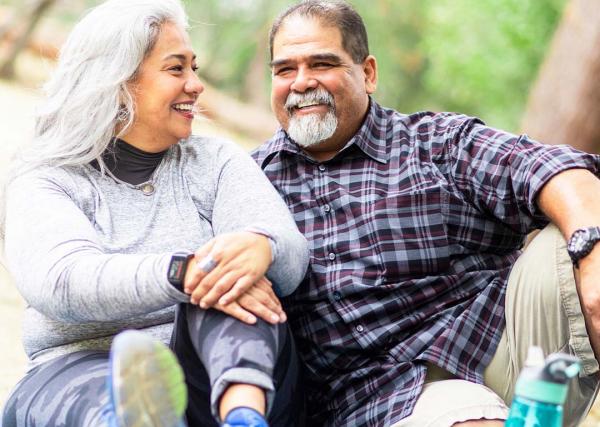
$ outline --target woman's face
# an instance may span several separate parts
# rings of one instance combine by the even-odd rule
[[[192,131],[193,107],[199,95],[204,89],[196,73],[196,63],[187,32],[172,23],[164,23],[154,47],[142,63],[135,78],[128,84],[134,99],[135,109],[134,121],[130,129],[121,137],[128,143],[144,151],[151,152],[163,151],[180,140],[189,137]]]

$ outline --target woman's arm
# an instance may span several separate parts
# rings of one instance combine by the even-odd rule
[[[219,155],[222,164],[217,181],[215,202],[213,207],[212,224],[216,237],[198,250],[197,257],[211,256],[218,264],[210,274],[204,274],[200,271],[186,282],[186,290],[192,293],[192,301],[201,302],[203,306],[210,307],[225,295],[226,303],[236,299],[265,274],[273,283],[274,289],[279,296],[286,296],[294,291],[304,276],[308,263],[308,244],[298,230],[285,204],[259,168],[245,152],[234,146],[224,146]]]
[[[166,280],[166,273],[171,254],[149,255],[108,254],[103,252],[94,228],[88,219],[73,201],[60,181],[51,177],[30,174],[16,179],[8,186],[5,250],[10,270],[21,293],[29,305],[50,318],[65,322],[112,321],[149,313],[189,299],[186,295],[175,290]]]

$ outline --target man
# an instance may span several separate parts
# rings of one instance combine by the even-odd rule
[[[600,355],[600,264],[600,206],[599,158],[564,146],[548,146],[484,126],[480,120],[454,114],[421,113],[406,115],[379,106],[371,97],[377,85],[377,62],[368,52],[367,34],[360,16],[346,3],[310,0],[291,7],[275,20],[270,35],[272,78],[272,107],[282,128],[252,155],[284,198],[311,246],[311,266],[304,282],[285,303],[307,370],[310,425],[343,426],[502,426],[518,375],[530,345],[541,345],[546,354],[562,350],[579,356],[583,371],[571,385],[565,412],[567,425],[575,425],[587,412],[598,390],[598,363],[595,355]],[[522,256],[520,250],[529,232],[547,226]],[[577,267],[574,271],[564,241],[571,241],[571,255]]]

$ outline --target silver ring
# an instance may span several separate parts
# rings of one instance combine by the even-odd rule
[[[197,266],[200,269],[207,273],[209,273],[217,266],[217,262],[209,255],[198,261]]]

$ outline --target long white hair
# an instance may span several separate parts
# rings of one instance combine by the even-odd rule
[[[56,68],[48,82],[42,87],[45,97],[35,114],[35,127],[33,140],[18,152],[9,172],[8,181],[22,173],[40,167],[78,166],[96,160],[103,172],[105,167],[101,154],[108,148],[112,138],[126,132],[133,122],[135,113],[133,98],[126,84],[134,78],[141,64],[155,44],[163,24],[169,22],[184,29],[188,29],[188,20],[180,0],[108,0],[88,12],[75,26],[61,49]],[[0,242],[4,235],[6,186],[0,192]]]
[[[21,159],[28,166],[64,166],[85,164],[97,159],[103,171],[104,165],[101,155],[109,145],[111,138],[125,132],[134,120],[135,110],[132,96],[126,84],[134,78],[142,62],[152,49],[164,22],[171,22],[187,30],[187,17],[180,0],[108,0],[88,12],[75,26],[61,50],[56,70],[50,80],[44,85],[45,100],[35,114],[35,130],[33,142],[22,154]]]

